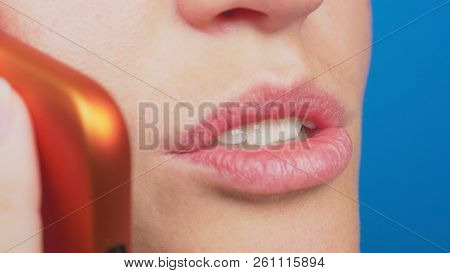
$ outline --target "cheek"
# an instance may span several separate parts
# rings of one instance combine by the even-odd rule
[[[6,31],[8,27],[9,28],[12,28],[17,26],[18,21],[17,12],[16,12],[8,6],[5,4],[1,4],[0,7],[0,29]]]
[[[317,80],[327,87],[333,90],[349,107],[349,116],[354,117],[359,117],[363,98],[369,65],[371,41],[371,15],[369,2],[360,0],[349,0],[348,5],[342,1],[325,1],[322,7],[305,22],[305,27],[302,33],[302,43],[311,60],[318,60],[310,63],[314,66],[316,75],[323,71],[329,71],[320,76]],[[355,131],[354,135],[358,135]]]
[[[345,5],[341,3],[343,1],[328,1],[314,15],[310,22],[310,28],[311,32],[307,37],[314,41],[316,47],[321,50],[316,50],[311,47],[310,50],[320,55],[322,60],[324,60],[330,65],[334,65],[352,56],[370,46],[371,38],[371,19],[370,6],[366,5],[366,1],[362,1],[352,4]]]
[[[350,93],[358,100],[354,103],[360,104],[363,97],[370,59],[372,39],[370,1],[360,1],[356,2],[352,0],[352,4],[345,5],[337,1],[331,1],[327,11],[328,19],[324,19],[326,22],[327,30],[322,37],[327,40],[324,50],[329,55],[327,60],[332,60],[327,64],[331,67],[335,67],[332,72],[336,77],[336,81],[339,81],[343,87],[343,92]]]
[[[33,19],[33,14],[28,14],[24,12],[17,10],[13,9],[8,6],[4,5],[0,5],[0,30],[23,41],[32,45],[42,37],[45,30],[38,22]]]

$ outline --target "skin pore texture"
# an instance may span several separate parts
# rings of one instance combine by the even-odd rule
[[[107,0],[90,1],[78,0],[5,0],[6,5],[0,3],[0,28],[6,32],[92,77],[106,88],[121,108],[130,134],[133,165],[132,188],[132,243],[134,252],[359,252],[358,175],[361,132],[361,109],[369,62],[370,50],[362,51],[371,44],[371,25],[370,0],[291,0],[287,1],[227,0],[137,0],[133,1]],[[166,102],[172,107],[179,100],[197,105],[204,101],[226,101],[240,96],[257,83],[269,82],[284,86],[305,82],[313,77],[315,86],[325,90],[337,100],[345,110],[345,127],[353,143],[352,157],[344,171],[329,183],[302,190],[278,194],[255,195],[224,189],[216,184],[209,175],[180,160],[168,160],[164,147],[148,150],[139,149],[139,129],[138,102],[151,101],[161,106]],[[160,135],[161,139],[174,137],[172,114],[160,117],[159,126],[169,124],[169,133]]]

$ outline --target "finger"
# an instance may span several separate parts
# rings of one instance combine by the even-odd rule
[[[21,99],[4,79],[0,78],[0,251],[17,252],[40,252],[42,248],[42,241],[40,213],[40,196],[39,173],[33,133],[30,119],[26,107]]]

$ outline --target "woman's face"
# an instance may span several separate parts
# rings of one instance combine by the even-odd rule
[[[352,0],[172,0],[96,1],[70,0],[6,0],[7,5],[0,4],[0,23],[2,29],[85,73],[107,88],[122,110],[129,129],[133,159],[133,250],[141,252],[223,252],[282,252],[289,251],[308,252],[359,251],[359,233],[357,187],[360,140],[361,105],[369,61],[369,51],[363,51],[371,42],[370,1]],[[246,102],[255,96],[258,102],[270,102],[287,92],[283,102],[314,97],[305,110],[314,109],[319,117],[317,123],[336,123],[336,127],[345,129],[342,138],[349,136],[350,141],[329,144],[334,135],[326,137],[318,148],[314,145],[314,132],[311,147],[298,147],[288,152],[299,156],[300,166],[307,166],[323,183],[315,183],[286,164],[278,164],[259,153],[240,151],[218,153],[203,151],[188,151],[170,146],[183,132],[176,129],[201,118],[197,110],[192,117],[185,108],[178,116],[174,110],[180,101],[196,110],[206,102],[214,105],[239,99]],[[149,134],[145,127],[156,119],[157,134]],[[149,101],[157,107],[158,117],[146,108]],[[289,175],[278,176],[277,168],[291,169]],[[227,158],[235,163],[220,163],[217,158]],[[344,152],[333,152],[338,145],[344,146]],[[329,113],[324,122],[320,120],[321,113]],[[291,92],[292,87],[303,86]],[[281,151],[273,151],[276,157]]]

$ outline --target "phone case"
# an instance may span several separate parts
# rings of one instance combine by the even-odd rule
[[[124,252],[130,250],[130,155],[129,142],[125,125],[118,108],[105,90],[92,80],[71,68],[36,50],[5,33],[0,32],[0,77],[5,78],[23,99],[31,116],[39,158],[42,186],[42,209],[44,248],[44,252]],[[12,164],[21,164],[21,162],[12,162]]]

